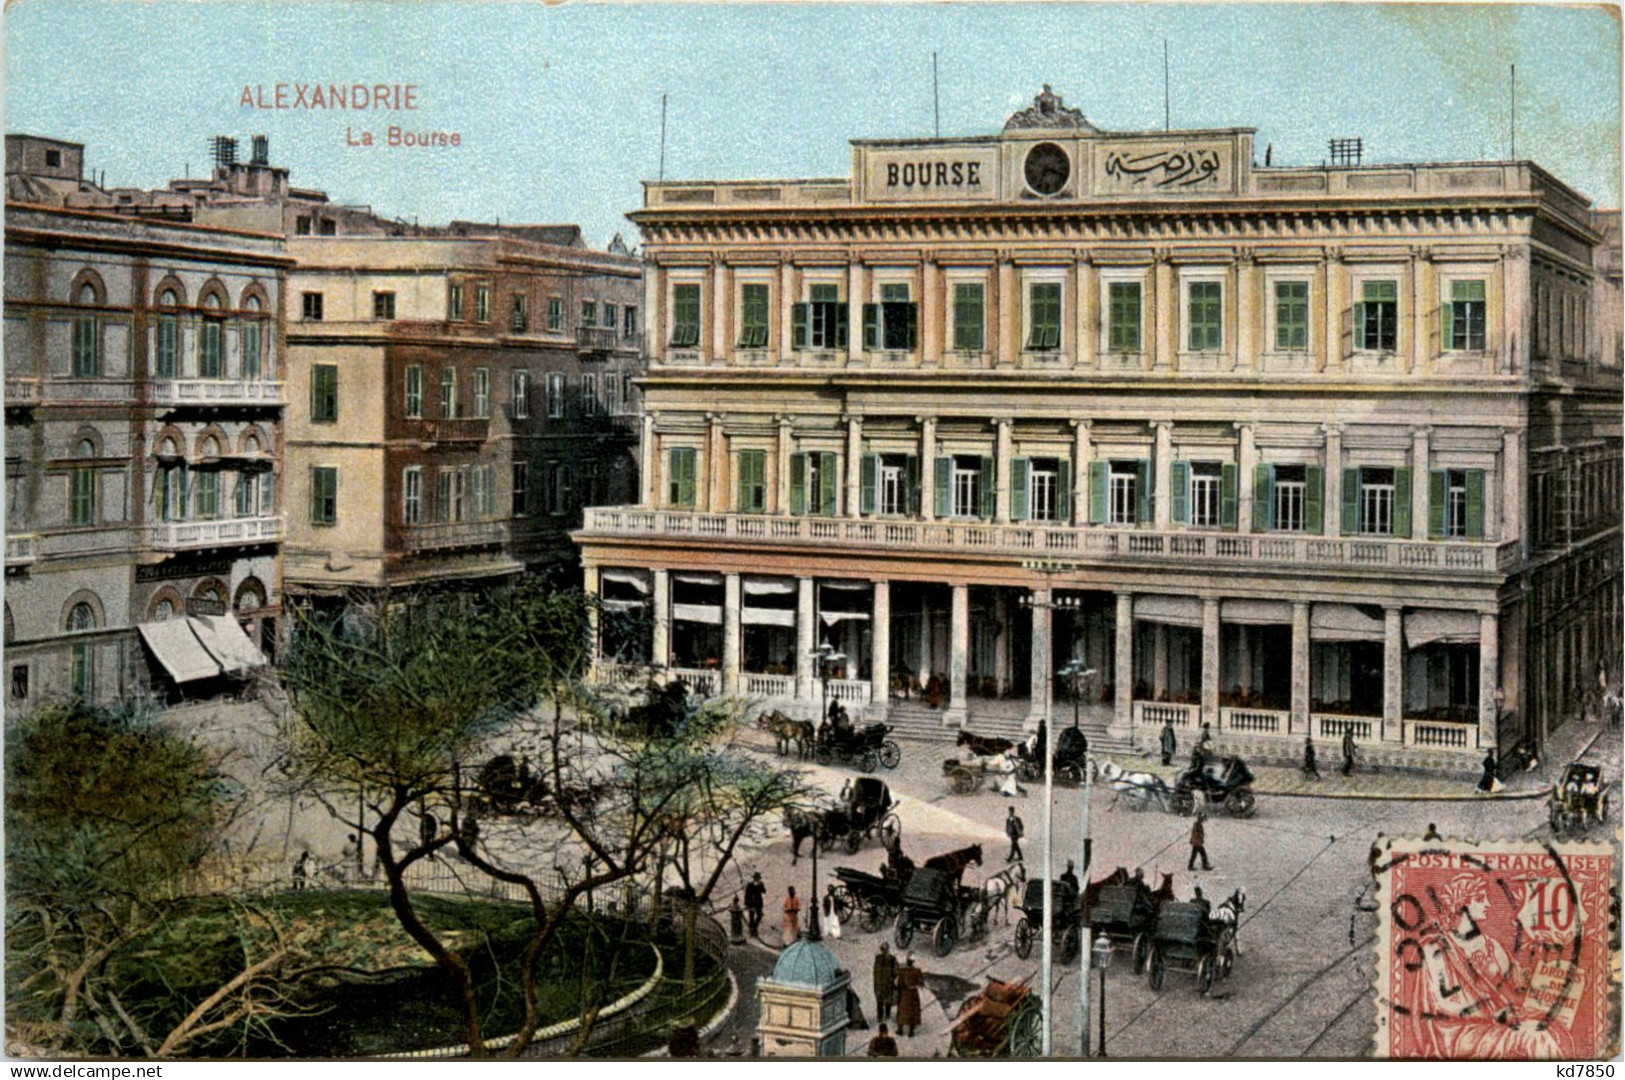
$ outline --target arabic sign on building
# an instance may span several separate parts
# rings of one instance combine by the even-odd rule
[[[984,200],[994,198],[998,188],[998,149],[994,145],[956,147],[869,148],[864,151],[863,174],[867,199],[874,201],[947,201]]]
[[[1223,141],[1173,139],[1166,141],[1105,142],[1094,148],[1093,193],[1100,194],[1167,195],[1233,191],[1235,183],[1234,143]]]

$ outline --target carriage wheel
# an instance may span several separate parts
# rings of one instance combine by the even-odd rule
[[[832,763],[834,756],[833,752],[828,745],[818,745],[815,751],[815,758],[818,764],[827,766]]]
[[[1030,956],[1034,937],[1033,929],[1025,915],[1019,921],[1016,928],[1015,949],[1018,957],[1024,960]]]
[[[1010,1017],[1008,1024],[1007,1049],[1010,1056],[1021,1058],[1036,1058],[1042,1055],[1042,1020],[1040,1012],[1030,997],[1027,1004]]]
[[[958,938],[956,927],[952,918],[944,918],[937,923],[933,930],[932,939],[936,954],[940,957],[948,957],[953,950]]]
[[[1549,814],[1550,826],[1555,837],[1562,838],[1565,831],[1566,822],[1564,813],[1560,804],[1553,802],[1549,808]]]
[[[834,906],[836,917],[841,924],[848,922],[856,911],[856,904],[850,892],[844,889],[835,893],[835,901]]]
[[[845,836],[845,846],[848,854],[856,854],[859,849],[862,839],[862,833],[854,829]]]
[[[827,832],[820,832],[818,842],[820,851],[827,853],[832,850],[836,841],[836,834]]]
[[[1215,970],[1216,964],[1214,958],[1210,956],[1204,956],[1199,961],[1196,974],[1199,994],[1205,995],[1209,993],[1212,988],[1215,978]]]
[[[1150,935],[1142,932],[1135,937],[1132,950],[1134,974],[1139,975],[1145,972],[1151,949]]]
[[[900,839],[901,831],[900,818],[894,813],[886,816],[882,821],[880,828],[880,837],[889,851]]]
[[[1242,788],[1231,793],[1226,800],[1225,806],[1227,810],[1233,817],[1244,818],[1252,816],[1256,809],[1256,797],[1250,788]]]
[[[914,933],[912,922],[906,913],[900,913],[894,933],[894,943],[900,948],[907,948],[912,940]]]
[[[968,916],[968,921],[970,930],[969,939],[973,941],[978,940],[984,936],[986,932],[989,912],[988,907],[983,900],[979,899],[972,904]]]
[[[1220,978],[1228,978],[1234,969],[1236,955],[1234,946],[1227,943],[1220,955],[1218,974]]]
[[[860,769],[865,773],[872,773],[876,770],[880,763],[879,755],[873,749],[867,749],[863,751],[859,764]]]
[[[864,932],[871,933],[880,929],[885,923],[887,914],[883,905],[878,901],[872,900],[863,905],[860,912],[859,924]]]
[[[894,769],[901,763],[901,748],[894,740],[885,740],[882,744],[880,751],[880,763],[889,770]]]
[[[1075,925],[1067,928],[1063,936],[1060,961],[1063,965],[1069,964],[1076,959],[1081,948],[1081,934],[1079,928]]]
[[[1189,791],[1176,791],[1171,794],[1169,805],[1172,812],[1181,816],[1188,816],[1195,810],[1195,795]]]
[[[1163,987],[1167,966],[1166,958],[1161,949],[1153,947],[1149,959],[1149,985],[1152,990],[1160,993]]]
[[[980,778],[967,770],[959,770],[954,773],[951,780],[951,785],[954,793],[963,795],[973,793],[979,785]]]

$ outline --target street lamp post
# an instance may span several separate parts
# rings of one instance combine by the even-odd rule
[[[1079,872],[1086,885],[1091,860],[1090,814],[1093,775],[1087,758],[1084,763],[1080,805],[1080,839]],[[1082,959],[1080,966],[1079,1023],[1081,1056],[1088,1056],[1088,1023],[1089,991],[1088,966],[1090,962],[1090,931],[1086,925],[1083,929]],[[1094,669],[1085,667],[1081,658],[1074,658],[1058,673],[1070,679],[1074,704],[1074,728],[1079,727],[1079,703],[1082,683],[1096,674]]]
[[[846,660],[845,655],[826,642],[817,649],[808,654],[818,665],[817,669],[821,690],[821,708],[817,726],[822,727],[826,720],[828,712],[828,673],[828,665]]]

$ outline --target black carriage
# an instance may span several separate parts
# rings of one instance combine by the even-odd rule
[[[1060,729],[1054,736],[1053,775],[1055,781],[1068,785],[1082,784],[1088,765],[1087,739],[1082,730],[1075,727]],[[1044,771],[1043,749],[1035,744],[1030,751],[1026,742],[1017,747],[1018,775],[1022,781],[1031,783],[1041,779]]]
[[[900,819],[894,811],[895,804],[886,784],[877,778],[861,777],[854,782],[846,802],[826,811],[824,815],[820,837],[823,849],[827,850],[837,841],[843,842],[848,853],[855,854],[865,838],[879,838],[889,851],[900,838],[901,828]]]
[[[892,728],[882,724],[871,724],[860,730],[839,727],[832,723],[825,723],[818,731],[816,743],[816,759],[820,764],[827,765],[837,761],[843,764],[856,763],[863,772],[873,772],[878,765],[893,770],[901,763],[901,749],[896,741],[886,738]]]
[[[1241,758],[1227,756],[1186,770],[1177,778],[1170,801],[1170,808],[1183,816],[1195,811],[1197,796],[1201,795],[1209,808],[1218,805],[1233,817],[1244,818],[1252,816],[1256,809],[1256,799],[1252,786],[1255,776]]]
[[[1159,906],[1156,896],[1144,881],[1131,881],[1100,888],[1093,902],[1084,905],[1083,918],[1095,938],[1105,937],[1130,949],[1135,975],[1144,972],[1151,951],[1157,924]]]
[[[1069,881],[1051,880],[1053,908],[1051,927],[1052,940],[1060,945],[1060,963],[1069,964],[1076,958],[1081,947],[1081,906],[1078,891]],[[1034,944],[1042,935],[1044,911],[1043,880],[1028,880],[1019,910],[1022,914],[1015,931],[1015,948],[1018,956],[1025,960],[1030,954]]]
[[[914,871],[903,890],[894,938],[898,948],[908,948],[916,931],[929,933],[938,956],[947,957],[960,940],[977,940],[985,934],[987,923],[987,908],[978,889],[962,886],[957,875],[930,867],[923,867]]]
[[[1566,767],[1564,776],[1554,784],[1548,802],[1550,823],[1555,837],[1562,838],[1571,835],[1584,835],[1593,824],[1601,824],[1607,817],[1607,788],[1603,781],[1601,766],[1575,761]]]
[[[1148,965],[1148,976],[1151,989],[1160,993],[1169,968],[1194,971],[1199,993],[1208,994],[1217,979],[1227,977],[1233,969],[1236,954],[1232,924],[1212,919],[1207,905],[1202,903],[1171,901],[1163,904],[1158,912]]]
[[[859,926],[866,932],[876,932],[895,918],[902,906],[902,897],[908,875],[883,864],[880,875],[870,874],[855,868],[837,867],[834,872],[839,883],[836,889],[837,911],[843,923],[854,913],[858,916]]]

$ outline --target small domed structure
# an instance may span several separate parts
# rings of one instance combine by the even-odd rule
[[[837,961],[830,951],[820,943],[803,936],[782,951],[770,976],[775,983],[815,987],[822,989],[835,981],[839,968]]]
[[[782,951],[769,978],[758,979],[758,1028],[763,1054],[769,1057],[839,1057],[845,1054],[847,1020],[846,997],[852,976],[840,967],[829,949],[804,935]]]

